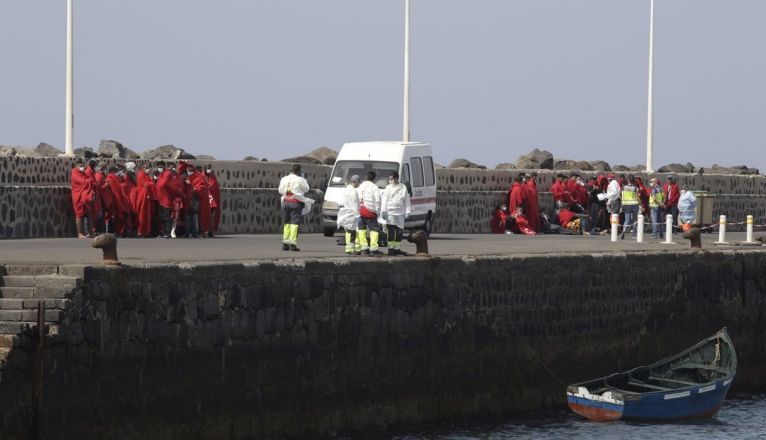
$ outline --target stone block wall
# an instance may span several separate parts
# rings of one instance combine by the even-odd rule
[[[0,238],[59,237],[75,236],[68,191],[72,159],[0,157]],[[278,197],[275,190],[280,178],[289,171],[291,164],[278,162],[212,161],[222,187],[223,201],[221,233],[277,233],[281,231]],[[435,231],[443,233],[490,233],[489,222],[495,205],[503,202],[513,176],[524,170],[507,171],[462,169],[437,169],[438,198]],[[679,183],[695,190],[709,191],[717,196],[714,206],[714,215],[727,214],[731,222],[743,221],[748,214],[756,215],[757,223],[766,223],[766,177],[760,176],[678,175]],[[321,165],[302,165],[312,188],[319,188],[329,177],[332,167]],[[541,207],[551,206],[549,189],[558,171],[543,170],[539,172],[539,187]],[[320,232],[322,192],[317,190],[312,195],[318,202],[313,212],[306,220],[306,232]],[[208,161],[191,161],[203,165]]]
[[[46,342],[44,399],[39,419],[45,439],[236,439],[311,438],[365,428],[381,428],[401,423],[425,423],[565,406],[565,384],[644,364],[676,352],[728,325],[738,351],[739,369],[734,385],[738,390],[766,390],[766,253],[761,251],[699,252],[447,258],[367,261],[343,259],[134,267],[85,269],[82,295],[71,300],[57,334]],[[8,359],[20,369],[4,371],[0,388],[3,439],[27,438],[21,429],[31,421],[35,377],[22,366],[34,364],[34,344],[16,346]]]

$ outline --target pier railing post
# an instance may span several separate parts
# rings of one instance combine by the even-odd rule
[[[726,238],[726,231],[727,219],[726,215],[721,215],[719,221],[719,238],[717,242],[714,244],[719,245],[727,245]]]

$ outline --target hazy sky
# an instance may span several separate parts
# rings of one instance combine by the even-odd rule
[[[239,159],[247,155],[279,160],[325,144],[336,148],[350,140],[395,140],[401,138],[401,119],[403,0],[75,0],[76,52],[76,145],[96,146],[101,139],[117,139],[136,151],[171,143],[198,154],[211,154],[220,159]],[[535,147],[548,148],[558,157],[643,164],[645,151],[649,0],[413,0],[412,119],[413,140],[431,141],[441,164],[462,156],[490,166],[515,159]],[[708,165],[745,163],[766,169],[766,60],[766,0],[657,0],[656,36],[655,165],[676,161]],[[0,145],[33,145],[43,141],[64,148],[65,0],[2,0],[0,12]]]

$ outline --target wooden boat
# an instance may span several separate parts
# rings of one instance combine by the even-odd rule
[[[665,422],[709,418],[717,413],[730,387],[736,373],[737,361],[735,349],[725,327],[716,334],[677,354],[649,365],[597,379],[568,386],[567,393],[569,407],[576,413],[593,421],[629,420],[647,422]]]

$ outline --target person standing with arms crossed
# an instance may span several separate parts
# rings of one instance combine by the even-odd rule
[[[310,189],[299,164],[295,164],[288,175],[284,176],[280,181],[278,191],[281,196],[284,220],[282,250],[299,252],[300,250],[297,246],[299,227],[304,214],[304,209],[307,203],[312,204],[313,200],[306,198],[305,195]]]
[[[379,187],[375,184],[376,174],[374,171],[369,171],[366,177],[366,181],[361,184],[358,189],[360,205],[359,210],[360,216],[359,225],[357,233],[357,239],[362,254],[368,255],[372,254],[376,255],[380,255],[379,247],[380,225],[378,218],[381,206],[381,192]],[[368,242],[367,234],[368,229],[370,233]]]
[[[383,193],[381,205],[381,218],[387,223],[388,239],[388,255],[393,256],[399,255],[403,256],[407,254],[399,248],[403,238],[405,222],[411,211],[410,197],[406,186],[399,182],[399,175],[397,171],[393,171],[390,175],[388,184]]]

